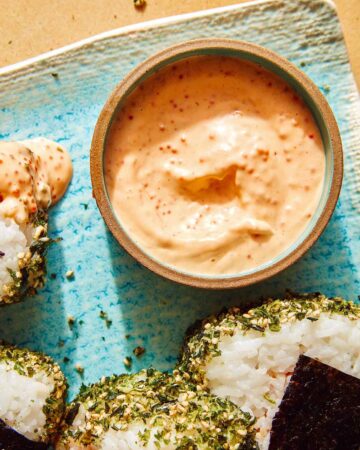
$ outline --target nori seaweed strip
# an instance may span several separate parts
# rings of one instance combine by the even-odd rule
[[[273,420],[270,441],[269,450],[360,450],[360,380],[354,377],[306,356],[301,355],[298,361],[277,413]]]
[[[0,450],[46,450],[49,445],[41,442],[35,442],[28,439],[9,426],[5,424],[5,422],[0,419]]]

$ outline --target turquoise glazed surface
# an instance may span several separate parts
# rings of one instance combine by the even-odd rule
[[[70,397],[76,393],[81,383],[95,381],[101,376],[125,371],[122,358],[132,354],[134,371],[152,364],[160,369],[170,369],[175,363],[186,328],[196,320],[229,305],[264,296],[283,294],[287,288],[297,291],[322,291],[328,295],[340,295],[354,300],[360,292],[360,223],[360,116],[357,91],[348,61],[343,37],[335,10],[330,3],[318,0],[273,0],[175,18],[117,31],[23,65],[0,71],[0,139],[5,140],[25,139],[40,135],[56,140],[68,148],[74,163],[74,177],[65,198],[51,210],[50,227],[52,236],[61,236],[63,241],[51,247],[48,260],[49,278],[46,286],[37,296],[22,303],[0,309],[0,337],[14,343],[46,352],[60,363],[71,385]],[[323,235],[310,251],[297,263],[280,275],[249,288],[231,291],[206,291],[180,286],[160,278],[139,265],[120,248],[107,229],[92,197],[89,169],[89,150],[93,129],[99,113],[106,99],[119,80],[140,62],[155,52],[177,42],[200,37],[221,37],[248,40],[272,49],[302,68],[326,95],[338,121],[343,141],[345,157],[345,173],[343,189],[334,215]],[[132,350],[139,345],[146,347],[146,352],[140,359],[133,356]],[[75,279],[66,280],[66,270],[75,270]],[[75,371],[75,363],[81,364],[85,370],[82,376]],[[71,315],[77,320],[70,330],[67,319]],[[108,314],[111,324],[100,317],[101,310]]]

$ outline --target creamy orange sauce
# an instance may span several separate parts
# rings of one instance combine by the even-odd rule
[[[64,194],[72,176],[72,165],[70,157],[66,150],[57,143],[44,138],[37,138],[21,142],[0,142],[0,214],[14,219],[19,224],[24,224],[28,222],[31,215],[35,213],[39,208],[46,209],[60,199]]]
[[[113,124],[108,138],[105,159],[106,184],[111,201],[123,227],[133,240],[151,256],[184,271],[199,274],[231,274],[254,268],[272,259],[290,246],[304,230],[315,211],[322,191],[325,167],[325,155],[319,131],[310,111],[294,91],[278,77],[254,64],[235,59],[215,56],[191,58],[164,68],[148,79],[130,95]]]

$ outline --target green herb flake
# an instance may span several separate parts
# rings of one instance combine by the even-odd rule
[[[275,400],[271,398],[269,393],[265,393],[263,396],[263,398],[269,402],[270,403],[274,405],[276,404]]]

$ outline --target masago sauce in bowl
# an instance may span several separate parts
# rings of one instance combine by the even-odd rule
[[[308,99],[301,79],[280,76],[281,70],[272,70],[273,53],[256,56],[227,41],[213,52],[202,42],[201,49],[189,54],[179,47],[175,53],[163,57],[133,76],[130,85],[123,82],[110,100],[117,104],[107,122],[102,144],[102,173],[105,194],[112,217],[110,227],[113,231],[113,222],[122,237],[120,241],[136,258],[155,271],[178,281],[207,287],[229,287],[247,284],[275,273],[286,266],[282,265],[288,257],[287,266],[305,251],[307,239],[315,240],[314,228],[321,232],[336,202],[338,189],[331,193],[334,183],[334,161],[341,165],[341,146],[336,129],[319,124],[324,117],[314,104],[314,92]],[[312,83],[304,77],[305,82],[320,96],[320,103],[333,120],[330,110]],[[94,136],[95,153],[102,122],[101,117]],[[334,147],[340,148],[340,161],[335,158]],[[327,215],[325,222],[320,224],[324,210]],[[305,242],[304,251],[295,254]],[[260,49],[250,45],[250,50]]]

